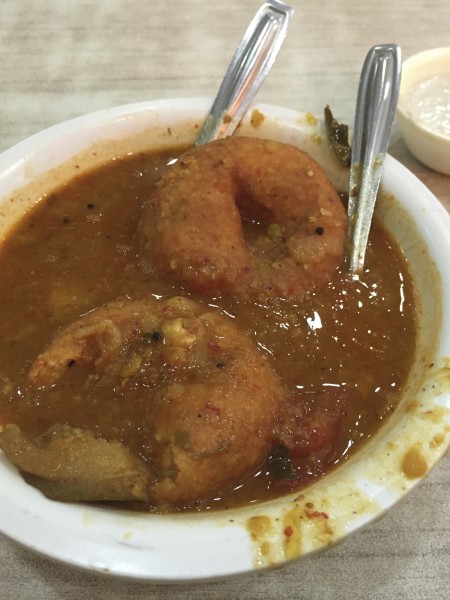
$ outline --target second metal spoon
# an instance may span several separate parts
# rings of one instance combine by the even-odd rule
[[[355,274],[360,273],[363,269],[370,228],[381,177],[383,164],[388,145],[398,99],[401,76],[401,52],[399,46],[392,44],[374,46],[369,52],[364,62],[359,85],[355,118],[352,149],[348,211],[348,250],[347,254],[349,270]]]

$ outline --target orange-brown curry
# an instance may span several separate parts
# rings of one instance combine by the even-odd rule
[[[283,381],[291,399],[300,404],[305,418],[299,436],[307,437],[306,445],[295,441],[291,455],[283,444],[276,444],[265,461],[232,486],[196,499],[181,508],[209,510],[253,502],[304,486],[342,462],[376,431],[396,406],[413,358],[416,334],[414,292],[407,265],[399,249],[376,220],[371,233],[364,274],[353,280],[343,267],[337,270],[328,285],[300,299],[270,300],[258,303],[223,299],[204,299],[159,279],[140,260],[136,231],[144,204],[156,183],[180,149],[170,152],[142,154],[116,160],[93,173],[80,175],[38,203],[16,226],[0,249],[1,290],[0,295],[0,424],[16,423],[28,437],[39,436],[57,423],[90,430],[105,439],[120,441],[146,461],[146,448],[141,406],[117,387],[95,398],[82,392],[85,374],[73,375],[65,385],[41,389],[30,386],[27,375],[32,364],[58,330],[99,305],[118,300],[137,300],[146,296],[165,297],[183,294],[226,318],[247,333]],[[244,224],[253,236],[257,223]],[[155,510],[151,502],[134,506]]]

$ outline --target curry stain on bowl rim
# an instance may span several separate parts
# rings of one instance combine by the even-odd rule
[[[377,212],[401,244],[411,268],[416,287],[420,312],[418,343],[414,366],[398,408],[382,427],[349,460],[306,489],[278,499],[227,511],[200,514],[144,515],[114,509],[58,503],[44,498],[37,490],[27,485],[9,463],[1,456],[1,476],[0,509],[4,516],[2,532],[20,543],[55,560],[102,573],[155,582],[182,582],[231,575],[283,564],[329,547],[378,517],[423,479],[450,446],[450,275],[445,267],[445,255],[450,252],[450,217],[433,195],[406,169],[389,156],[386,160]],[[0,243],[17,220],[34,203],[74,175],[94,169],[110,159],[145,150],[192,143],[209,108],[211,100],[195,98],[141,103],[97,112],[58,125],[33,136],[0,156]],[[326,142],[324,124],[312,115],[267,105],[258,105],[244,120],[238,133],[275,139],[303,147],[324,167],[333,184],[341,191],[346,188],[348,176],[334,160]],[[408,206],[408,215],[400,203]]]

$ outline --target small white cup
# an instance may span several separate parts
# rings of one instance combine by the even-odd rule
[[[404,62],[401,87],[398,105],[397,118],[405,143],[412,154],[421,162],[435,171],[450,175],[450,130],[448,113],[450,112],[450,46],[428,50],[412,56]],[[421,107],[425,101],[424,95],[429,94],[426,99],[428,107],[432,105],[434,100],[442,103],[442,98],[433,98],[438,86],[443,97],[443,103],[447,105],[447,125],[438,129],[421,115]],[[435,85],[438,77],[439,83]]]

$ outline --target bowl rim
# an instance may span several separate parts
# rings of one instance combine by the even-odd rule
[[[255,544],[247,523],[254,518],[280,519],[280,502],[283,506],[283,524],[298,501],[295,496],[227,512],[171,515],[138,515],[119,510],[54,502],[43,497],[38,490],[26,485],[11,465],[0,456],[0,475],[4,482],[0,495],[0,510],[4,516],[0,531],[26,547],[55,560],[91,571],[156,583],[170,583],[209,579],[249,572],[259,568],[285,564],[309,553],[324,549],[371,522],[401,498],[421,480],[425,474],[412,480],[403,480],[391,489],[369,477],[358,477],[352,507],[364,505],[357,517],[351,518],[351,506],[342,518],[345,522],[334,538],[325,537],[318,543],[296,553],[287,552],[282,526],[276,534],[278,542],[273,543],[275,550],[267,560],[261,552],[261,543]],[[154,118],[183,118],[201,122],[212,103],[209,98],[189,98],[142,102],[98,111],[66,121],[33,135],[0,155],[0,188],[11,194],[15,186],[21,187],[41,171],[40,155],[54,145],[58,147],[72,136],[75,150],[81,152],[87,139],[87,147],[101,135],[106,142],[113,137],[111,127],[118,131],[118,141],[130,125]],[[423,184],[393,158],[388,155],[381,183],[397,195],[404,185],[418,196],[411,201],[412,211],[421,224],[421,235],[426,236],[433,260],[439,262],[443,244],[450,251],[450,217],[440,203]],[[287,135],[288,141],[302,139],[308,150],[320,142],[317,127],[310,115],[272,105],[256,104],[256,108]],[[335,504],[348,495],[348,481],[341,482],[342,470],[338,469],[307,491],[315,499],[321,486],[337,490]],[[446,451],[445,439],[443,444],[430,452],[429,468],[433,466]],[[450,337],[442,335],[438,345],[440,354],[450,356]],[[446,386],[439,401],[445,408],[447,419],[450,412],[450,397]],[[444,292],[450,308],[450,274],[444,273]],[[450,309],[444,313],[444,330],[450,333]],[[308,523],[305,532],[314,537],[318,531],[315,523]],[[62,158],[58,153],[51,159],[57,163]],[[369,461],[369,451],[365,447],[364,455]]]

